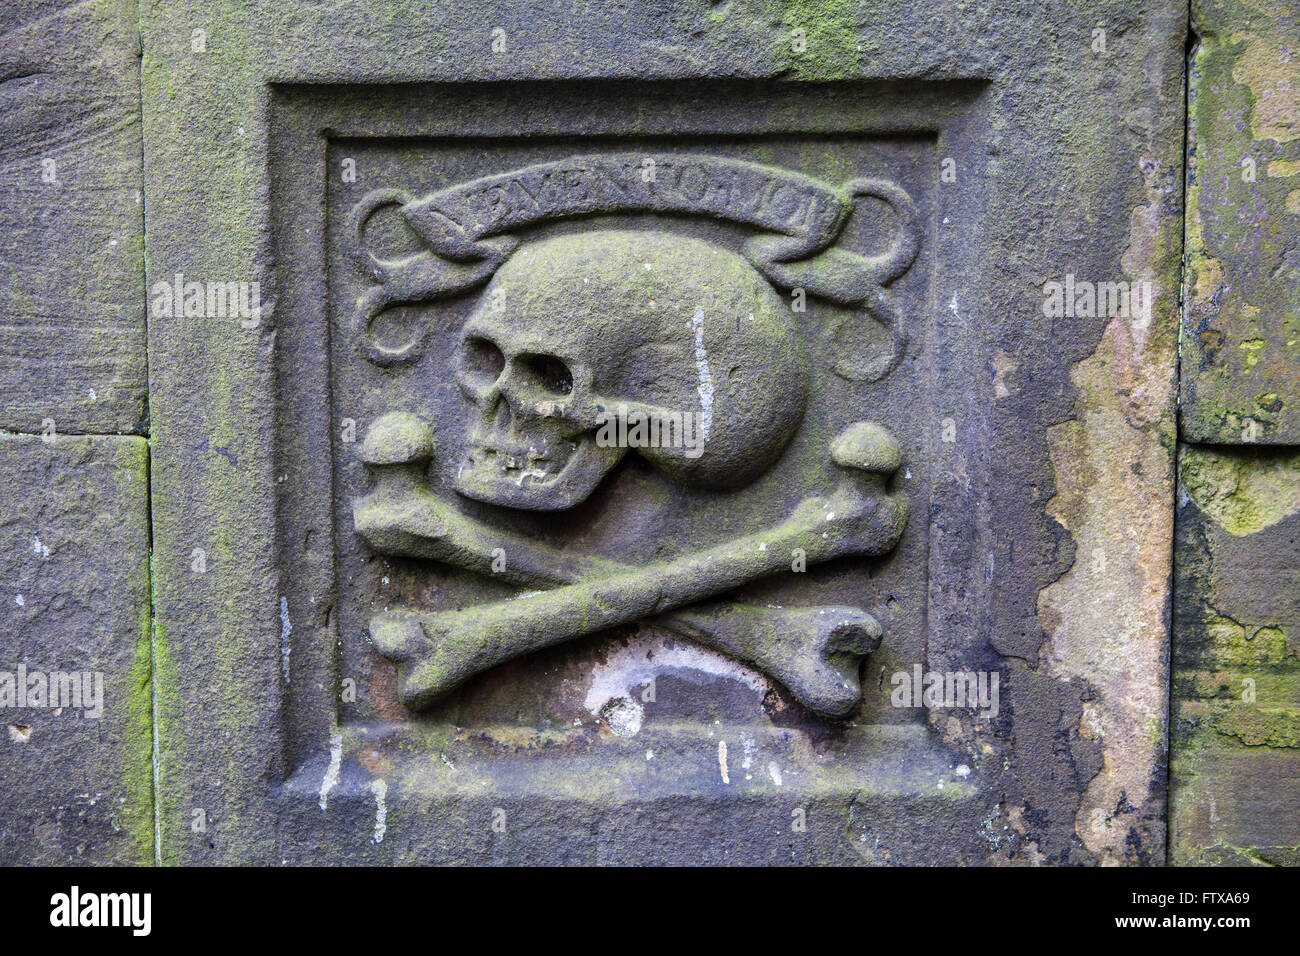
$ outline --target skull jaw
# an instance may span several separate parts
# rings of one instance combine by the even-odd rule
[[[608,472],[627,453],[624,447],[600,447],[590,436],[582,436],[563,465],[555,467],[504,454],[494,447],[479,445],[468,452],[453,482],[453,486],[458,493],[474,500],[506,507],[537,511],[554,511],[565,510],[586,500]]]

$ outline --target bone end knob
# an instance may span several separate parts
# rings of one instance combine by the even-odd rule
[[[422,464],[431,460],[434,453],[434,440],[430,429],[426,423],[416,416],[408,413],[394,412],[380,417],[370,426],[360,448],[359,457],[365,464],[373,466],[411,464]]]
[[[885,476],[893,474],[901,465],[901,452],[895,439],[884,427],[873,422],[862,421],[850,425],[842,431],[832,444],[831,451],[834,462],[843,467]]]

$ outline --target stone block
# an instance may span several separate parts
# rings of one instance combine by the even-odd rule
[[[144,433],[147,428],[144,269],[144,214],[140,121],[138,16],[135,0],[71,4],[17,0],[0,8],[0,190],[6,198],[0,205],[0,428],[32,434],[51,426],[61,433]]]
[[[143,864],[154,860],[147,449],[142,437],[56,435],[51,442],[32,436],[0,435],[0,481],[6,492],[0,516],[0,708],[0,861],[6,865]]]
[[[1192,6],[1196,43],[1189,64],[1187,191],[1187,258],[1181,356],[1181,436],[1191,442],[1234,444],[1300,444],[1300,244],[1300,74],[1300,5],[1292,0],[1197,0]]]
[[[1300,811],[1295,798],[1300,782],[1300,456],[1292,449],[1183,448],[1181,452],[1174,619],[1170,817],[1172,862],[1183,864],[1300,863]]]
[[[1166,698],[1182,180],[1184,5],[1172,2],[944,7],[898,2],[867,7],[667,0],[648,4],[314,4],[162,3],[142,8],[149,289],[170,284],[171,312],[150,319],[160,840],[166,862],[504,862],[509,861],[1159,863],[1164,857]],[[705,456],[602,450],[592,417],[624,397],[644,408],[715,415]],[[1000,683],[998,707],[912,693],[931,673]],[[819,606],[853,615],[816,653],[817,619]],[[231,282],[239,308],[211,309],[208,296]]]

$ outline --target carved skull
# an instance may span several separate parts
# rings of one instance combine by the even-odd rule
[[[520,250],[499,269],[463,330],[457,372],[460,387],[473,406],[467,434],[468,450],[454,483],[460,493],[480,501],[529,510],[562,510],[584,501],[629,448],[597,441],[597,432],[611,415],[659,420],[666,435],[689,414],[706,440],[688,448],[679,443],[635,449],[675,481],[694,487],[735,488],[752,481],[778,458],[802,419],[807,393],[807,362],[788,307],[745,259],[715,244],[658,231],[596,230],[537,241]]]

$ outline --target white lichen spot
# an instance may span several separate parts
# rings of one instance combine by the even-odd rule
[[[621,721],[636,711],[638,731],[643,713],[636,701],[649,683],[662,674],[671,673],[677,678],[700,684],[715,678],[724,678],[740,682],[753,691],[755,707],[760,709],[762,700],[772,687],[770,681],[760,673],[714,651],[677,641],[670,646],[662,635],[641,634],[608,655],[605,661],[593,667],[583,705],[592,716],[605,720],[617,734],[612,717]],[[616,708],[610,708],[611,703],[620,702]]]
[[[965,764],[961,764],[956,767],[954,773],[958,776],[964,779],[968,777],[972,772],[970,767]]]
[[[319,795],[319,805],[322,811],[326,810],[329,792],[338,784],[341,766],[342,744],[342,736],[337,730],[330,735],[330,760],[321,784]]]
[[[699,379],[698,389],[701,406],[701,418],[699,424],[700,434],[704,441],[708,440],[712,423],[714,388],[703,340],[703,326],[705,315],[702,308],[696,307],[691,323],[694,329],[697,371]]]
[[[373,842],[377,844],[382,843],[386,832],[386,818],[387,812],[386,805],[387,783],[381,779],[372,780],[369,786],[376,799],[376,812],[373,835]]]
[[[748,770],[752,767],[755,755],[757,754],[757,747],[753,739],[746,735],[741,735],[742,752],[743,753],[741,766],[743,770]]]
[[[600,712],[600,716],[605,720],[611,731],[618,736],[627,737],[635,736],[641,729],[644,717],[644,710],[639,704],[627,697],[621,696],[608,701]]]
[[[15,602],[17,606],[21,607],[25,606],[25,600],[23,594],[18,594],[15,598]]]
[[[287,597],[281,596],[280,600],[281,644],[280,648],[281,654],[283,678],[286,684],[290,683],[290,661],[291,647],[289,639],[292,628],[289,616],[287,601]]]
[[[783,785],[783,778],[779,766],[774,760],[768,763],[768,773],[774,784],[779,787]]]
[[[720,740],[718,744],[717,757],[720,771],[721,779],[724,784],[730,784],[727,760],[727,745],[725,740]]]

